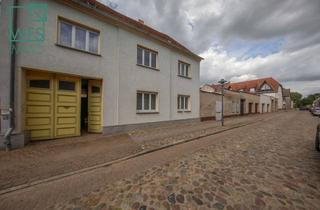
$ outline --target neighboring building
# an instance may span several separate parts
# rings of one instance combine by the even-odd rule
[[[242,115],[260,113],[262,112],[260,103],[262,102],[266,105],[263,108],[266,110],[263,112],[267,112],[267,108],[271,113],[271,98],[273,97],[267,96],[263,96],[263,99],[261,99],[261,95],[249,93],[238,91],[228,90],[224,90],[224,116],[229,116]],[[212,85],[203,85],[200,89],[200,116],[202,120],[206,120],[213,119],[217,118],[217,114],[220,113],[221,107],[222,96],[220,91],[218,85],[212,87]]]
[[[258,95],[260,96],[260,103],[259,107],[260,111],[259,112],[261,113],[265,113],[273,111],[275,111],[271,109],[275,106],[275,98],[273,98],[273,97],[262,94]]]
[[[230,83],[226,84],[226,88],[230,90],[240,91],[245,92],[261,94],[267,95],[271,96],[275,98],[275,104],[276,110],[284,108],[283,107],[283,94],[282,96],[283,89],[281,84],[277,81],[271,77],[267,77],[269,78],[263,78],[254,80],[244,81],[245,82]]]
[[[75,1],[25,0],[22,4],[35,3],[44,3],[48,5],[48,15],[45,27],[46,34],[44,42],[37,46],[40,53],[24,53],[16,55],[15,84],[15,137],[23,140],[26,133],[30,135],[32,140],[39,140],[73,136],[79,136],[83,132],[102,133],[109,133],[126,130],[147,123],[165,121],[199,119],[199,88],[200,84],[199,71],[201,58],[170,37],[147,26],[141,20],[137,21],[123,15],[96,1],[89,1],[81,0]],[[9,108],[10,66],[10,56],[8,52],[8,35],[4,32],[0,38],[1,50],[0,107]],[[27,13],[18,13],[18,27],[22,28],[26,26]],[[9,1],[3,1],[2,5],[1,18],[2,23],[8,22],[5,10]],[[8,129],[8,120],[2,120],[2,133]],[[7,24],[1,24],[1,31],[6,32]]]
[[[287,110],[292,108],[293,106],[293,104],[291,98],[290,89],[287,89],[283,88],[283,109]]]

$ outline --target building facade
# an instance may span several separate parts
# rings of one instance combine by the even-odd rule
[[[281,84],[277,81],[271,77],[267,77],[269,78],[263,78],[259,79],[240,82],[227,84],[226,87],[227,89],[232,90],[244,92],[262,94],[270,96],[274,98],[275,98],[275,110],[283,109],[283,88]]]
[[[82,132],[107,133],[125,130],[145,123],[192,119],[199,119],[199,89],[200,83],[199,74],[200,62],[202,58],[193,53],[170,37],[147,26],[141,21],[136,21],[113,10],[96,1],[53,1],[25,0],[24,5],[31,3],[40,3],[47,6],[48,10],[45,26],[45,38],[42,43],[37,46],[36,52],[28,53],[24,52],[15,54],[15,123],[14,134],[23,138],[27,134],[33,140],[49,139],[72,136],[79,136]],[[9,109],[10,65],[10,58],[8,36],[4,34],[0,37],[1,49],[0,108]],[[30,26],[30,22],[26,22],[29,13],[18,12],[18,28]],[[1,16],[2,24],[9,22],[5,11],[8,1],[3,1],[2,6]],[[4,133],[10,127],[7,120],[1,119],[1,132]],[[1,24],[1,31],[6,31],[7,25]]]
[[[256,94],[238,91],[228,90],[224,90],[224,116],[228,117],[229,116],[245,115],[249,114],[264,113],[272,111],[272,101],[274,101],[272,97],[260,94]],[[222,95],[221,92],[217,86],[213,87],[210,85],[203,85],[200,89],[200,116],[202,120],[217,119],[219,112],[221,112]]]

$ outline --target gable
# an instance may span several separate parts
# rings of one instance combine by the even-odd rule
[[[263,91],[267,91],[272,90],[271,86],[270,86],[266,83],[265,83],[261,86],[260,90]]]

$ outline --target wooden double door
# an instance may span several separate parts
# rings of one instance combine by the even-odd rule
[[[43,140],[75,136],[80,136],[81,96],[81,79],[80,77],[29,70],[26,73],[25,115],[25,130],[30,133],[31,140]],[[88,132],[98,133],[102,131],[102,125],[101,121],[102,111],[102,82],[98,80],[89,80],[88,85]]]

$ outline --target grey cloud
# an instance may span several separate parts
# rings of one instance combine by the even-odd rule
[[[208,82],[217,80],[223,77],[228,79],[237,78],[246,78],[266,76],[272,76],[281,81],[293,84],[289,81],[299,81],[298,89],[303,87],[301,83],[317,85],[314,81],[319,80],[320,71],[318,61],[320,57],[320,0],[204,0],[140,0],[134,1],[110,0],[118,5],[117,10],[135,19],[143,19],[146,24],[168,34],[197,53],[205,57],[205,61],[201,62],[201,82]],[[246,59],[234,58],[226,49],[234,42],[238,40],[244,40],[249,43],[275,39],[284,38],[284,42],[279,53],[265,56]],[[320,90],[320,86],[303,91]]]

